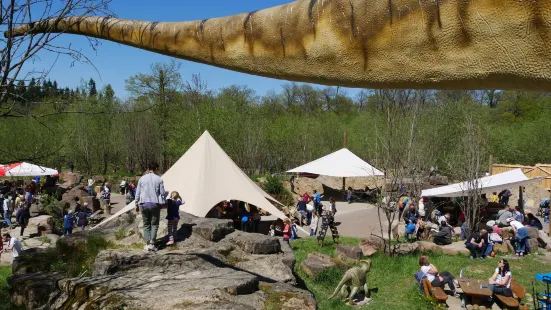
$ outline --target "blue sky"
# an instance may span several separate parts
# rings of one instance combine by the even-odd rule
[[[49,77],[56,80],[60,86],[77,87],[82,79],[94,78],[99,88],[111,83],[118,97],[124,98],[128,96],[124,88],[124,80],[130,76],[142,72],[148,72],[150,65],[155,62],[168,62],[170,57],[107,41],[101,40],[97,52],[91,49],[86,38],[67,34],[56,40],[56,44],[70,44],[81,49],[92,62],[96,68],[88,64],[73,63],[72,59],[68,57],[60,57],[52,68]],[[161,1],[131,0],[113,0],[109,8],[120,18],[157,21],[181,21],[198,20],[247,12],[291,2],[293,0],[204,0],[200,1],[186,0],[167,0]],[[200,74],[202,79],[206,81],[210,89],[217,89],[234,84],[247,85],[261,95],[272,89],[279,92],[281,86],[285,81],[254,76],[182,60],[182,66],[181,73],[184,80],[189,80],[193,74]],[[50,53],[44,52],[39,54],[40,60],[33,63],[33,68],[39,69],[50,68],[56,57]],[[350,95],[356,94],[357,90],[347,88],[346,92]]]

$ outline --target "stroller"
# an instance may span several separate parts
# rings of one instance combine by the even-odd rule
[[[550,207],[551,202],[550,198],[544,198],[540,203],[536,216],[545,218],[544,219],[546,223],[547,222],[549,221],[549,217]]]

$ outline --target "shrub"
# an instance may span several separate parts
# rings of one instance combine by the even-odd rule
[[[271,195],[280,202],[285,205],[291,205],[295,202],[292,195],[291,192],[284,187],[280,179],[271,175],[266,178],[266,182],[263,185],[264,190]]]

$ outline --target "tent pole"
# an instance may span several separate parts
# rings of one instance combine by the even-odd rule
[[[523,186],[519,186],[519,192],[518,203],[519,209],[523,211],[524,214],[523,203],[523,197],[524,195],[523,190]]]
[[[493,175],[493,162],[494,154],[490,154],[489,161],[489,175]]]
[[[345,189],[345,187],[346,179],[347,178],[343,177],[342,182],[342,187],[344,191]]]

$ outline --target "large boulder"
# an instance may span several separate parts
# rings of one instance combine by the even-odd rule
[[[288,284],[282,283],[271,283],[261,282],[259,286],[261,290],[267,294],[271,300],[277,301],[277,305],[269,304],[271,305],[265,304],[265,309],[270,309],[293,310],[299,309],[304,310],[317,310],[317,304],[313,295],[308,291],[302,290]]]
[[[298,308],[305,309],[316,309],[316,303],[311,293],[282,282],[272,281],[259,283],[268,277],[236,267],[231,268],[206,254],[188,253],[178,250],[147,253],[142,250],[107,250],[101,252],[95,260],[93,276],[80,278],[64,278],[53,274],[31,273],[14,275],[10,280],[10,286],[17,289],[12,300],[18,305],[33,309],[127,309],[132,308],[161,310],[189,308],[200,309],[224,309],[247,310],[275,308],[289,310]],[[272,264],[274,274],[281,268],[286,267],[280,261],[278,266],[275,261],[266,261],[265,266]]]
[[[273,254],[281,252],[281,246],[278,238],[260,234],[254,233],[244,233],[239,231],[235,231],[226,237],[229,242],[237,246],[246,253],[251,254]]]
[[[346,263],[355,263],[359,261],[361,259],[362,255],[362,250],[358,247],[348,245],[340,244],[339,244],[336,249],[335,256],[339,258],[339,260],[340,260]]]
[[[313,252],[314,253],[309,253],[307,258],[302,262],[300,266],[302,270],[312,278],[316,278],[318,274],[330,268],[335,266],[335,264],[330,257],[324,254]]]
[[[448,245],[442,246],[439,247],[443,250],[443,254],[450,255],[456,255],[460,254],[468,256],[470,255],[470,251],[465,246],[464,242],[455,242],[453,243]]]
[[[43,235],[52,234],[53,232],[53,220],[52,216],[46,215],[43,215],[35,217],[29,219],[28,224],[26,228],[26,231],[30,234],[36,234]]]
[[[74,185],[75,184],[80,184],[83,178],[83,176],[77,173],[66,172],[62,172],[60,176],[63,181],[63,183]]]
[[[432,252],[436,252],[438,247],[439,246],[434,243],[429,241],[419,241],[415,242],[419,245],[419,251],[423,252],[427,252],[431,251]]]
[[[375,236],[368,236],[360,241],[359,246],[359,247],[362,251],[363,255],[367,257],[373,256],[376,252],[381,250],[384,249],[384,241],[382,238]]]
[[[93,196],[82,196],[81,198],[80,196],[81,204],[83,207],[85,203],[89,203],[88,204],[87,208],[93,212],[100,210],[101,208],[100,200]]]
[[[259,276],[259,280],[267,282],[281,282],[293,284],[296,284],[296,280],[291,269],[283,263],[281,259],[276,255],[263,255],[260,257],[251,257],[251,260],[236,263],[234,267]]]
[[[191,219],[192,233],[200,236],[208,240],[216,242],[222,239],[234,231],[233,221],[229,220],[220,219],[202,218],[195,218]]]
[[[539,236],[539,230],[537,228],[533,227],[526,227],[528,231],[530,239],[537,239]]]
[[[401,243],[403,244],[399,244],[394,248],[391,247],[391,250],[393,250],[395,255],[399,256],[403,256],[417,253],[419,249],[419,244],[417,243]]]
[[[502,243],[494,243],[494,248],[493,246],[494,252],[507,253],[509,252],[509,249],[506,242]]]
[[[528,241],[530,248],[531,252],[536,253],[537,253],[539,247],[539,243],[537,239],[532,239],[531,237]]]
[[[69,204],[72,210],[75,210],[76,204],[77,206],[75,198],[78,198],[80,201],[82,197],[88,197],[88,192],[86,188],[82,185],[78,185],[63,194],[62,197],[61,201],[65,202]]]

